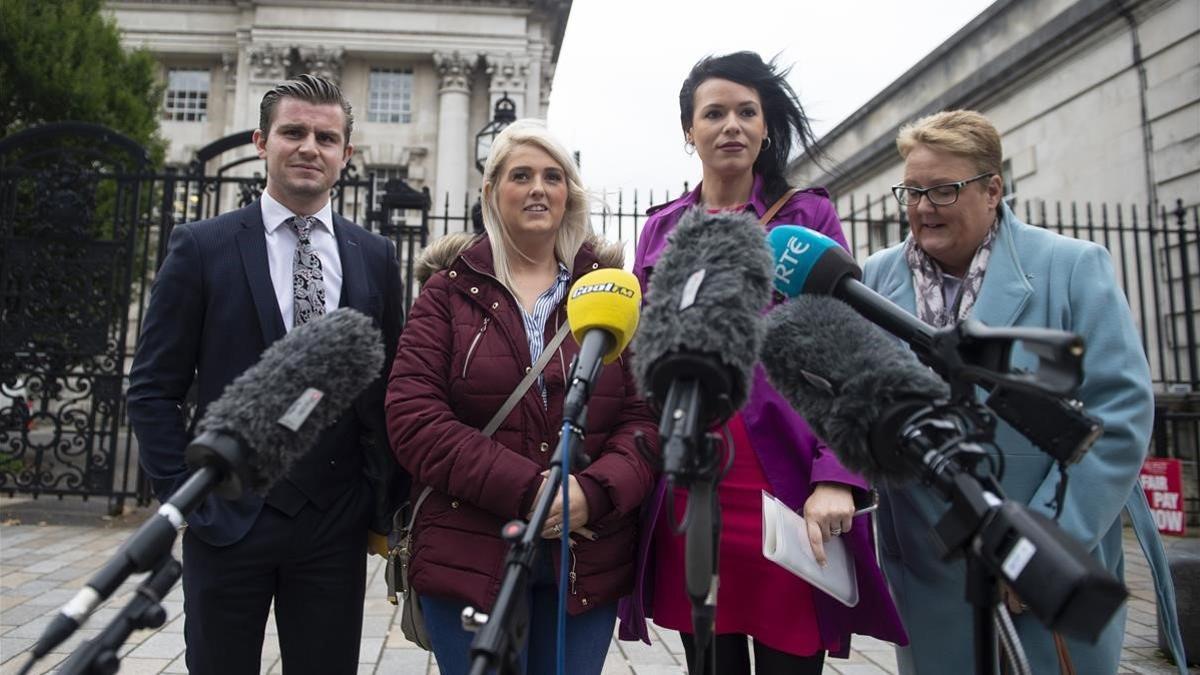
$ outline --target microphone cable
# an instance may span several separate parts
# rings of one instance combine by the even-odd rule
[[[1010,614],[1001,599],[994,609],[994,620],[1000,644],[1006,657],[1008,664],[1015,675],[1032,675],[1032,670],[1017,633]]]

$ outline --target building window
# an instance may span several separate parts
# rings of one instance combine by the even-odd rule
[[[412,116],[413,73],[411,67],[401,69],[370,69],[369,81],[368,122],[410,123]]]
[[[176,121],[201,122],[207,121],[207,107],[210,83],[210,74],[209,70],[191,69],[171,69],[168,74],[163,113],[163,120]]]

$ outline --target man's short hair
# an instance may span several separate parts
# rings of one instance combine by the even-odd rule
[[[331,81],[319,76],[307,73],[276,86],[265,94],[260,105],[260,113],[259,130],[267,137],[279,102],[283,98],[293,98],[313,104],[336,104],[341,106],[345,116],[344,143],[349,144],[353,123],[353,118],[351,105],[337,85]]]

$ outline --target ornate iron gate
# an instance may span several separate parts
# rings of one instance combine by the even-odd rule
[[[106,127],[78,122],[43,125],[0,140],[0,492],[105,497],[115,513],[129,496],[147,504],[151,493],[137,466],[137,443],[127,423],[124,406],[127,378],[152,281],[175,225],[216,215],[253,202],[265,188],[265,170],[247,171],[247,165],[263,161],[244,152],[252,132],[234,134],[200,149],[190,166],[153,171],[145,148]],[[333,208],[349,219],[395,239],[402,264],[414,258],[425,238],[429,197],[397,182],[392,199],[376,199],[374,175],[361,176],[351,163],[332,192]]]
[[[136,236],[148,154],[139,144],[104,127],[81,123],[63,123],[30,129],[0,141],[0,415],[0,488],[38,494],[114,495],[119,449],[128,433],[123,423],[122,394]]]

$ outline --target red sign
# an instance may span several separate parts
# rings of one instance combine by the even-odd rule
[[[1179,459],[1147,458],[1141,470],[1140,481],[1158,529],[1161,533],[1182,536],[1185,532],[1185,516],[1182,489],[1181,464]]]

